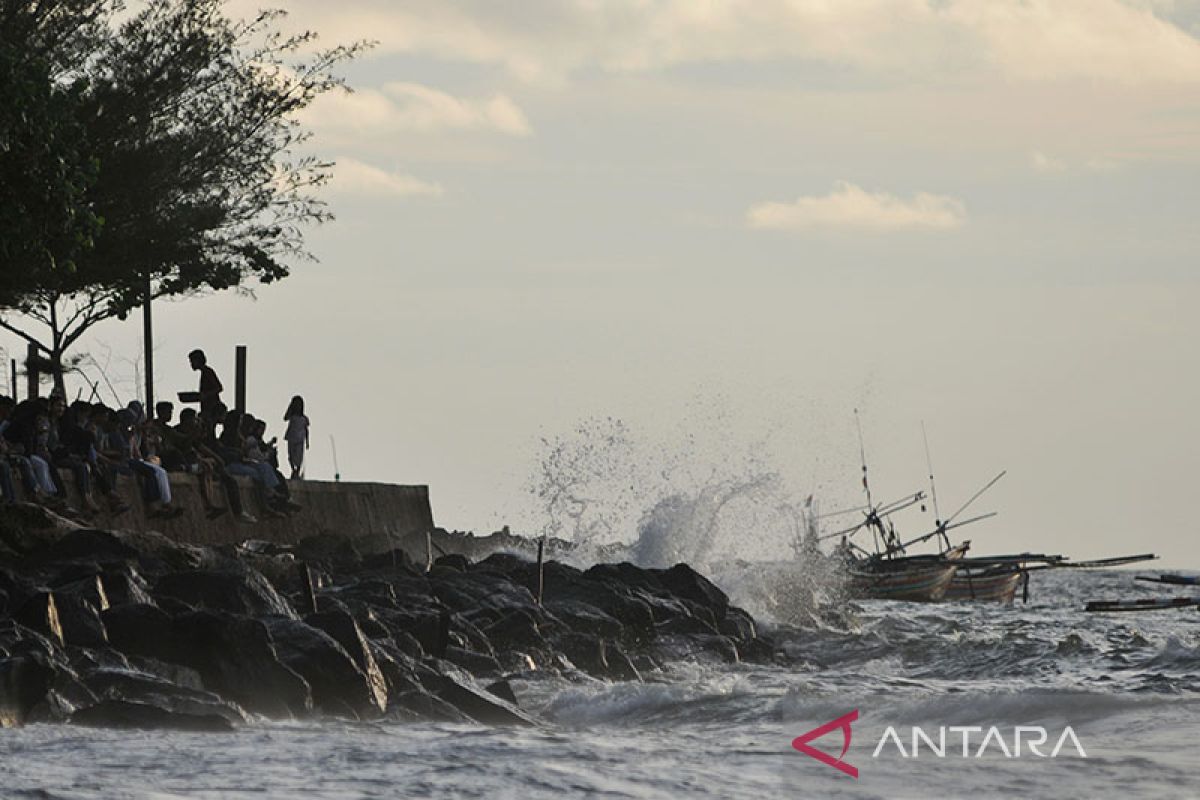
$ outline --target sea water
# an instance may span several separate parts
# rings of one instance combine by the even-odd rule
[[[310,798],[405,797],[538,798],[777,798],[1200,797],[1200,615],[1193,610],[1101,615],[1082,612],[1085,600],[1187,594],[1133,581],[1133,571],[1035,573],[1028,602],[1011,605],[862,602],[771,631],[788,658],[780,665],[680,663],[640,684],[550,678],[517,682],[518,698],[544,722],[532,730],[439,724],[260,723],[226,734],[108,731],[45,724],[0,732],[0,798]],[[792,748],[793,738],[857,710],[843,762],[858,770],[857,779]],[[891,726],[910,752],[912,727],[936,739],[941,728],[971,727],[969,755],[963,758],[960,735],[952,733],[942,758],[923,746],[915,757],[879,740]],[[1045,729],[1051,746],[1070,727],[1087,757],[1070,744],[1055,757],[1011,753],[1016,726]],[[835,758],[842,753],[843,733],[837,729],[811,743]],[[977,755],[985,731],[994,727],[1006,741],[1008,753],[993,742]],[[742,587],[729,585],[736,601]]]

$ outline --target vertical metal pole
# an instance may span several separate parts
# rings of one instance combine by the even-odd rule
[[[39,354],[37,346],[32,343],[28,345],[26,366],[27,376],[27,399],[36,399],[39,395],[40,373],[37,366]]]
[[[147,275],[143,289],[143,326],[145,377],[145,410],[147,419],[154,419],[154,381],[153,348],[152,299],[152,289],[150,276]]]
[[[246,412],[247,349],[246,345],[237,345],[235,352],[235,409],[241,412]]]

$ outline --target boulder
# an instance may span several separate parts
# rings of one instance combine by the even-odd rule
[[[709,609],[717,622],[724,618],[729,607],[728,596],[706,578],[686,564],[681,563],[665,570],[655,570],[658,580],[671,594],[682,599],[694,602]]]
[[[218,715],[233,724],[247,723],[250,719],[238,705],[226,701],[211,692],[178,685],[158,676],[130,669],[117,669],[101,667],[80,674],[80,679],[93,694],[104,700],[116,700],[153,706],[172,713],[201,716]]]
[[[36,654],[20,656],[0,659],[0,728],[16,727],[24,724],[33,708],[45,698],[58,671],[47,659]]]
[[[440,672],[426,669],[421,672],[422,685],[428,692],[448,703],[470,719],[485,725],[526,726],[536,726],[536,721],[514,704],[508,702],[475,686],[469,678],[450,671]]]
[[[374,705],[383,711],[387,706],[387,684],[378,664],[375,659],[367,637],[356,621],[348,612],[341,610],[332,610],[310,615],[304,619],[306,623],[323,631],[334,639],[347,653],[365,676],[374,699]]]
[[[314,707],[328,714],[356,718],[378,717],[386,708],[386,688],[364,673],[340,644],[329,634],[302,621],[274,616],[264,621],[273,641],[275,650],[281,662],[303,678],[311,688]]]
[[[64,646],[64,636],[59,617],[56,600],[51,592],[44,590],[38,590],[25,602],[13,617],[16,622],[47,637],[58,646]]]
[[[298,673],[282,662],[266,625],[259,620],[214,611],[196,611],[181,615],[172,622],[172,638],[176,644],[172,657],[164,659],[190,667],[199,673],[206,688],[252,712],[276,719],[307,715],[314,708],[309,684]]]
[[[172,617],[155,605],[143,603],[131,603],[112,607],[102,613],[101,618],[107,633],[109,644],[126,655],[147,657],[164,661],[175,661],[178,656],[175,641]]]
[[[129,701],[108,699],[75,712],[69,719],[72,724],[89,727],[147,730],[174,730],[194,732],[228,732],[234,729],[232,723],[221,714],[205,714],[174,712],[152,705]]]
[[[228,570],[195,570],[167,574],[158,580],[154,589],[155,596],[167,597],[183,602],[194,608],[220,611],[247,616],[276,615],[297,618],[294,609],[260,573],[247,567]]]

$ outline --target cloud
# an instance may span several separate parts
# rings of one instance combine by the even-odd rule
[[[824,196],[802,196],[792,203],[766,202],[752,206],[745,215],[750,228],[768,230],[853,230],[882,233],[909,230],[946,230],[960,227],[966,220],[966,211],[962,202],[952,197],[921,192],[908,201],[889,194],[868,192],[850,182],[838,181],[832,192]]]
[[[1049,156],[1039,151],[1033,151],[1031,155],[1031,164],[1036,171],[1049,174],[1069,172],[1110,172],[1120,168],[1121,160],[1110,157],[1097,157],[1084,160],[1073,160],[1069,162],[1065,159]]]
[[[353,158],[342,157],[337,159],[330,187],[335,192],[341,194],[382,197],[433,196],[444,194],[441,185],[424,181],[409,175],[397,172],[390,172]]]
[[[1063,160],[1049,156],[1040,151],[1034,151],[1031,155],[1030,159],[1033,167],[1036,171],[1046,173],[1058,173],[1063,172],[1067,169],[1067,165]]]
[[[1200,40],[1161,15],[1165,8],[1154,3],[1114,0],[844,0],[610,0],[524,0],[519,4],[499,4],[491,0],[360,0],[353,5],[297,0],[290,4],[296,23],[319,30],[327,41],[378,39],[380,52],[420,54],[453,61],[499,65],[518,78],[533,82],[561,82],[582,71],[637,72],[705,62],[816,61],[850,67],[883,77],[941,81],[961,74],[991,73],[1017,80],[1093,79],[1127,84],[1200,82]]]
[[[328,93],[317,100],[303,113],[303,121],[315,128],[356,133],[392,134],[409,132],[478,131],[521,137],[532,135],[532,129],[522,110],[505,94],[496,94],[488,98],[460,98],[430,87],[414,83],[392,82],[379,89],[367,88],[352,92],[339,91]]]

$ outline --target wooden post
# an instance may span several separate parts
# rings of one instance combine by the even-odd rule
[[[245,412],[246,408],[247,353],[247,346],[237,344],[235,352],[235,409],[241,412]]]
[[[11,380],[12,398],[15,402],[17,401],[18,387],[18,363],[16,359],[11,359]]]
[[[143,292],[143,324],[145,379],[145,411],[147,420],[154,419],[154,393],[153,336],[152,311],[152,290],[151,279],[147,275]]]
[[[432,532],[429,530],[426,531],[426,561],[425,572],[427,573],[432,570],[433,563],[432,540]]]
[[[26,363],[27,381],[27,389],[26,393],[27,399],[34,399],[38,397],[40,392],[40,373],[37,366],[38,354],[38,347],[30,342],[27,349],[27,359]]]
[[[538,541],[537,558],[537,592],[536,599],[538,606],[542,605],[544,589],[544,547],[545,541],[544,537]]]

